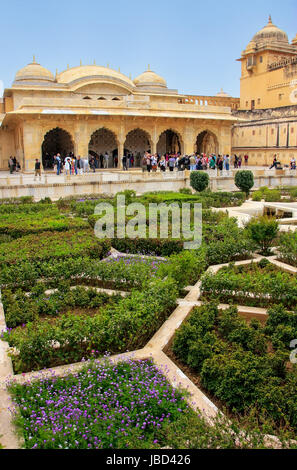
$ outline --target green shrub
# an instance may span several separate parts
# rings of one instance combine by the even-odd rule
[[[192,192],[190,188],[180,188],[179,191],[179,193],[189,195],[193,194],[192,193]]]
[[[248,170],[242,170],[237,172],[236,171],[235,180],[235,185],[242,191],[246,194],[247,198],[251,189],[254,185],[254,177],[252,171]]]
[[[0,244],[0,265],[3,267],[8,264],[16,264],[22,261],[36,260],[41,261],[52,260],[53,258],[60,259],[64,259],[70,257],[90,256],[92,258],[104,258],[110,249],[110,241],[106,239],[104,240],[98,240],[95,236],[92,230],[82,230],[80,231],[48,232],[44,232],[37,235],[28,235],[10,242]]]
[[[190,174],[190,184],[197,192],[201,192],[205,190],[208,187],[209,183],[209,176],[206,172],[200,171],[192,171]]]
[[[280,234],[279,243],[278,249],[280,254],[280,259],[285,262],[293,266],[297,267],[297,231],[293,231],[295,232],[283,232]]]
[[[274,241],[275,241],[279,231],[279,227],[278,223],[276,219],[265,216],[257,217],[250,220],[246,227],[246,233],[249,238],[255,242],[263,255],[270,255],[270,247],[273,246]]]

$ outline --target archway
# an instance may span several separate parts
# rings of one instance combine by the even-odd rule
[[[211,154],[218,154],[219,152],[219,145],[218,140],[215,134],[210,131],[206,130],[198,134],[196,141],[196,151],[200,154],[204,153],[208,155]]]
[[[157,153],[161,155],[163,155],[167,153],[172,153],[176,154],[178,153],[182,153],[182,143],[180,137],[177,133],[170,129],[167,129],[159,136],[159,140],[157,146]]]
[[[139,167],[141,163],[141,160],[145,152],[151,150],[151,143],[149,134],[145,131],[138,128],[131,131],[127,134],[124,146],[126,153],[133,155],[134,159],[134,166]]]
[[[44,169],[49,169],[53,168],[54,164],[54,155],[60,153],[61,157],[65,158],[69,153],[74,151],[74,147],[71,135],[63,129],[58,127],[51,130],[45,134],[41,149],[42,155],[42,162]]]
[[[100,128],[93,133],[90,140],[89,145],[89,154],[95,157],[96,161],[96,167],[100,168],[104,168],[104,155],[107,153],[109,157],[107,167],[112,168],[118,166],[117,159],[117,150],[118,146],[117,139],[115,135],[111,130],[104,128]]]

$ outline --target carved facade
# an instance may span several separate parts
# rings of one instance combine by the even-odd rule
[[[34,61],[19,71],[11,88],[5,90],[2,105],[2,124],[0,130],[0,161],[1,169],[7,169],[9,155],[16,156],[24,171],[33,171],[35,158],[45,160],[58,152],[63,155],[70,151],[85,158],[90,154],[99,155],[109,152],[109,167],[113,167],[118,157],[122,157],[124,152],[133,152],[136,164],[140,164],[140,159],[144,151],[149,150],[153,153],[178,152],[190,154],[195,151],[214,151],[227,154],[231,153],[231,128],[237,118],[231,115],[231,108],[235,109],[240,104],[238,99],[219,94],[215,97],[194,97],[188,97],[168,88],[165,79],[148,69],[133,81],[118,71],[95,65],[69,68],[55,76]]]

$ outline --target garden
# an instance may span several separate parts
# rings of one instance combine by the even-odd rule
[[[13,419],[22,438],[22,447],[33,448],[173,448],[262,448],[267,446],[265,434],[275,434],[285,447],[296,431],[294,388],[297,379],[295,366],[289,362],[290,341],[297,337],[296,303],[297,293],[296,276],[276,265],[274,259],[296,266],[297,240],[294,233],[279,234],[277,221],[268,217],[254,219],[244,228],[238,227],[236,220],[223,211],[212,211],[211,207],[233,207],[244,203],[245,192],[215,193],[205,189],[197,194],[165,192],[148,193],[138,197],[133,191],[125,191],[126,203],[141,202],[147,208],[150,203],[178,204],[198,202],[202,204],[202,243],[199,249],[184,250],[184,238],[173,238],[169,220],[169,237],[143,238],[96,238],[93,228],[99,216],[93,213],[98,202],[107,202],[117,210],[115,197],[82,197],[34,202],[30,199],[3,201],[0,205],[0,272],[1,298],[6,326],[0,334],[13,365],[9,391],[14,403]],[[168,351],[163,349],[179,366],[223,412],[213,416],[211,424],[206,414],[193,406],[189,392],[175,385],[166,364],[159,364],[154,354],[157,337],[163,338],[162,329],[179,310],[181,301],[198,283],[202,293],[187,305],[190,315],[185,315],[178,330],[175,321]],[[235,305],[268,308],[265,324],[252,320],[248,322],[240,317]],[[218,302],[232,304],[222,312]],[[227,263],[215,272],[210,267]],[[195,307],[190,303],[202,301],[201,306]],[[154,344],[150,358],[148,344]],[[277,254],[269,251],[277,246]]]

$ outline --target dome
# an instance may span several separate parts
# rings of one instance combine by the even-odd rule
[[[134,79],[134,84],[138,87],[160,87],[167,88],[167,84],[165,80],[160,76],[148,68],[149,69]]]
[[[225,92],[224,92],[222,88],[221,88],[220,92],[219,92],[215,95],[218,97],[225,97],[227,98],[231,96],[227,93]]]
[[[256,46],[264,45],[268,44],[272,42],[276,42],[281,44],[285,44],[287,45],[289,43],[287,34],[272,23],[271,16],[269,16],[269,20],[267,25],[254,35],[252,41],[256,43]]]
[[[82,65],[80,66],[74,67],[60,73],[57,77],[57,82],[67,84],[76,81],[84,79],[97,79],[101,81],[107,81],[118,82],[124,84],[130,88],[134,86],[133,82],[126,76],[120,72],[107,67],[100,66],[96,65]]]
[[[35,62],[35,58],[33,58],[33,62],[24,67],[17,72],[15,77],[15,81],[32,80],[37,80],[54,81],[54,77],[52,73],[47,69],[43,67],[39,64]]]

